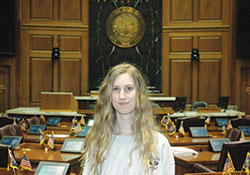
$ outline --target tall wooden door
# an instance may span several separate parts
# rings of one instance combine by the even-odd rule
[[[211,104],[217,104],[219,96],[231,96],[231,79],[230,75],[231,69],[231,49],[230,9],[232,1],[222,0],[215,1],[207,0],[167,0],[163,2],[163,8],[166,9],[163,13],[162,56],[162,91],[169,96],[183,96],[187,97],[187,102],[192,103],[195,101],[205,101]],[[192,49],[198,49],[200,54],[200,60],[191,60],[191,53]]]
[[[20,106],[39,106],[41,101],[41,92],[71,92],[76,96],[82,95],[87,92],[88,82],[88,1],[82,0],[46,0],[42,1],[38,0],[23,0],[21,4],[22,17],[21,22],[21,31],[20,50],[21,54],[20,65]],[[60,59],[52,59],[52,52],[53,48],[59,48],[60,54]]]

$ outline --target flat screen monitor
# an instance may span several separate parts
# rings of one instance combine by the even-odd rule
[[[250,126],[238,126],[239,129],[243,132],[245,136],[250,136]]]
[[[23,136],[3,136],[0,142],[0,144],[9,145],[13,147],[14,148],[19,147],[17,146],[21,143]]]
[[[27,133],[28,134],[40,135],[40,130],[44,131],[46,126],[44,125],[31,125]]]
[[[216,118],[215,121],[216,121],[216,125],[219,126],[227,126],[228,122],[228,118]]]
[[[204,127],[190,127],[190,132],[192,137],[209,137],[209,135],[206,128]]]
[[[228,106],[229,100],[230,97],[226,96],[221,96],[223,97],[219,97],[218,103],[217,106],[224,110],[225,111],[226,111]]]
[[[74,153],[82,153],[85,145],[85,139],[81,138],[82,139],[65,139],[61,149],[61,152]]]
[[[227,142],[230,142],[230,139],[228,138],[223,138],[221,139],[209,139],[209,145],[212,151],[215,152],[221,152],[223,144]]]
[[[55,117],[52,117],[48,118],[46,125],[47,124],[49,126],[58,126],[60,123],[62,119],[63,118]]]
[[[51,174],[56,175],[66,175],[70,165],[69,163],[53,162],[44,161],[40,161],[34,175],[53,175]]]
[[[92,127],[94,123],[94,119],[89,119],[87,123],[88,128],[89,127]]]
[[[86,127],[82,127],[81,131],[75,135],[78,137],[86,137],[91,127],[87,126]]]
[[[176,97],[176,99],[174,107],[175,112],[179,112],[177,111],[183,112],[185,110],[186,106],[187,97]]]

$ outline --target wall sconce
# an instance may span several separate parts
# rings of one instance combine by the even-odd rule
[[[199,60],[199,50],[197,49],[192,49],[191,58],[191,60]]]
[[[60,59],[60,55],[59,48],[53,48],[52,53],[52,59]]]

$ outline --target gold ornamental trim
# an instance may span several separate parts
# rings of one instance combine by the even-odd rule
[[[120,47],[125,48],[131,47],[139,43],[143,37],[143,36],[145,32],[145,23],[143,17],[139,11],[131,7],[127,6],[123,6],[121,7],[116,9],[111,12],[107,19],[106,26],[106,32],[108,37],[112,43]]]

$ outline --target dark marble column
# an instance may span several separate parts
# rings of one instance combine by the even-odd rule
[[[107,72],[112,66],[122,62],[127,62],[135,64],[141,69],[143,73],[148,79],[149,85],[155,87],[156,90],[161,91],[161,51],[162,7],[162,0],[90,0],[89,28],[90,33],[89,40],[89,90],[96,90],[100,84]],[[132,7],[140,12],[143,17],[145,24],[145,33],[139,43],[131,47],[120,47],[109,40],[106,31],[106,23],[108,17],[112,11],[123,6],[127,6]]]

